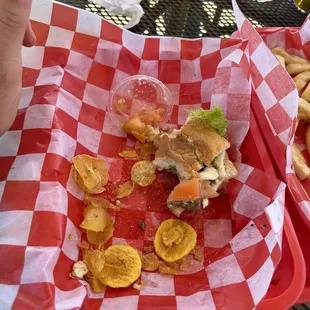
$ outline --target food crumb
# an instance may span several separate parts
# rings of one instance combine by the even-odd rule
[[[116,200],[115,203],[117,206],[120,206],[121,204],[120,200]]]
[[[86,265],[83,261],[79,261],[73,264],[72,271],[69,276],[73,278],[83,279],[84,276],[88,273],[88,269]]]
[[[159,267],[158,269],[159,273],[164,274],[177,275],[179,274],[178,270],[177,270],[166,265],[167,264],[165,261],[165,263],[161,261],[159,263]]]
[[[144,252],[148,254],[149,253],[151,253],[155,251],[155,250],[154,246],[147,246],[145,247],[144,248]]]
[[[138,280],[134,283],[133,283],[132,287],[137,290],[142,290],[144,287],[144,281],[140,279]]]
[[[146,229],[146,224],[141,220],[138,221],[138,226],[141,230],[145,231]]]
[[[195,260],[200,261],[198,262],[203,262],[204,258],[203,248],[200,246],[196,246],[191,252],[193,255]]]
[[[68,238],[70,241],[73,240],[74,236],[72,233],[69,233],[68,236]]]
[[[117,198],[120,199],[126,197],[127,197],[133,192],[135,184],[131,181],[128,181],[120,185],[117,191]]]

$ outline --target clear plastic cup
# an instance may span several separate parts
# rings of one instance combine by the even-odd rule
[[[111,90],[107,109],[113,122],[117,125],[121,125],[132,116],[141,111],[153,111],[160,108],[164,109],[163,119],[160,125],[166,124],[170,118],[173,106],[171,94],[168,88],[160,81],[153,77],[142,75],[136,75],[124,79]]]

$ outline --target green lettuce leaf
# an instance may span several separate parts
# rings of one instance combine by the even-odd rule
[[[210,126],[215,129],[218,133],[220,135],[225,138],[226,134],[227,121],[226,119],[221,108],[219,106],[215,106],[213,110],[205,110],[201,108],[194,110],[190,111],[189,118],[197,118],[201,119],[202,122],[208,126]]]

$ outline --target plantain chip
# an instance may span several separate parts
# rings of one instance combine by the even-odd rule
[[[98,232],[90,230],[87,230],[87,238],[88,242],[97,246],[100,244],[105,244],[111,237],[113,233],[114,229],[114,225],[113,221],[109,218],[106,226],[102,232]]]
[[[132,166],[131,173],[131,180],[136,183],[142,187],[144,187],[148,186],[152,184],[156,178],[156,166],[150,161],[143,160],[136,163]]]
[[[104,267],[105,263],[105,256],[103,252],[98,250],[89,250],[85,252],[83,256],[83,261],[86,265],[88,269],[88,270],[93,276],[97,276],[100,274]]]
[[[175,219],[169,219],[162,222],[155,235],[154,245],[156,254],[160,257],[167,262],[174,262],[182,258],[188,254],[193,250],[196,245],[197,239],[197,235],[194,229],[187,223],[183,221]]]
[[[97,293],[101,293],[105,291],[106,286],[102,284],[100,280],[97,277],[93,278],[93,279],[91,283],[92,289]]]
[[[83,222],[81,223],[80,227],[87,230],[91,230],[97,232],[103,231],[105,228],[108,222],[108,216],[106,212],[102,207],[98,207],[90,205],[89,206],[85,208],[83,212],[84,218]]]
[[[97,193],[97,191],[101,192],[101,188],[100,187],[98,182],[98,187],[96,187],[92,190],[90,190],[85,186],[82,178],[74,167],[73,168],[73,177],[78,186],[85,192]],[[104,192],[104,189],[103,190]]]
[[[133,248],[127,245],[120,244],[111,246],[104,252],[105,256],[105,266],[99,276],[99,280],[100,280],[102,284],[112,287],[112,288],[127,287],[137,280],[140,276],[141,272],[141,260],[138,252]]]
[[[154,271],[158,269],[159,265],[159,261],[157,256],[153,253],[148,253],[150,254],[143,255],[141,259],[142,263],[142,269],[148,271]]]
[[[95,276],[90,273],[88,273],[85,277],[86,281],[90,284],[94,292],[99,293],[101,293],[105,291],[106,286],[102,284],[100,280]]]
[[[107,200],[101,197],[90,196],[89,194],[86,194],[84,199],[84,203],[87,205],[92,205],[96,207],[101,207],[105,209],[112,209],[118,211],[120,210],[120,207],[115,205],[111,203]]]
[[[128,181],[122,184],[121,184],[117,191],[117,198],[120,199],[128,196],[133,192],[134,188],[134,183],[132,181]]]
[[[108,181],[108,174],[107,170],[106,165],[103,159],[95,158],[91,157],[87,155],[78,155],[72,159],[74,167],[73,176],[76,182],[83,191],[94,194],[101,193],[104,191],[104,187]]]

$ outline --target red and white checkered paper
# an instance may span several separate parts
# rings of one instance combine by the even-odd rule
[[[255,150],[254,137],[249,138],[254,157],[246,159],[241,156],[242,144],[251,127],[250,110],[251,82],[256,80],[256,75],[261,75],[269,90],[265,95],[277,97],[276,111],[288,108],[286,96],[295,96],[295,90],[289,77],[283,76],[282,69],[259,38],[250,36],[249,40],[208,38],[193,40],[174,38],[148,38],[123,30],[88,12],[46,1],[34,0],[31,16],[32,25],[38,39],[35,47],[23,50],[23,90],[17,117],[13,126],[0,140],[0,251],[1,255],[0,298],[2,309],[166,309],[253,309],[265,295],[281,255],[285,185],[262,171],[241,162],[252,161],[257,168],[267,155]],[[158,78],[167,85],[173,95],[173,110],[170,122],[172,127],[183,125],[189,109],[220,105],[228,120],[228,135],[232,144],[231,156],[236,162],[240,174],[228,184],[227,192],[212,200],[210,208],[199,213],[186,214],[181,217],[192,224],[198,233],[198,244],[204,247],[204,263],[197,265],[190,275],[173,276],[142,272],[142,280],[146,283],[143,290],[107,288],[103,294],[94,294],[81,282],[68,278],[73,263],[78,259],[77,243],[81,240],[80,224],[82,220],[83,195],[70,176],[71,160],[75,155],[84,153],[104,158],[109,166],[110,182],[121,183],[129,179],[130,169],[134,161],[119,158],[117,153],[135,142],[111,122],[106,107],[110,88],[125,77],[136,74],[145,74]],[[136,188],[130,197],[123,199],[121,210],[111,215],[115,221],[115,230],[110,244],[123,243],[131,244],[141,252],[144,246],[151,244],[157,227],[162,220],[172,216],[164,205],[174,179],[168,173],[159,173],[156,182],[148,189]],[[245,22],[240,31],[246,39],[254,31],[237,9],[237,19]],[[271,86],[274,79],[280,79],[286,87],[280,92]],[[137,220],[145,220],[146,231],[139,230]]]
[[[302,215],[304,220],[310,225],[310,180],[299,181],[292,168],[292,163],[291,146],[294,142],[302,152],[307,161],[307,163],[310,167],[310,158],[305,143],[305,133],[307,128],[307,124],[301,123],[298,128],[294,139],[296,119],[296,115],[298,107],[298,91],[294,89],[294,81],[286,77],[289,75],[282,69],[275,66],[277,60],[270,57],[264,63],[268,71],[266,75],[261,74],[259,67],[254,61],[263,54],[258,50],[266,45],[271,48],[279,46],[291,53],[310,60],[310,20],[308,17],[303,26],[299,28],[261,28],[258,35],[254,30],[250,34],[247,29],[251,27],[246,20],[241,27],[239,24],[239,32],[233,37],[246,38],[250,36],[256,40],[250,40],[249,44],[252,50],[251,63],[251,70],[256,73],[252,77],[253,86],[264,109],[265,115],[271,127],[275,140],[270,142],[273,146],[277,145],[281,150],[286,163],[286,182],[291,193],[299,208],[298,211]],[[271,55],[270,51],[266,49],[266,54]],[[262,38],[265,43],[262,43]],[[274,67],[276,68],[269,72]],[[277,76],[281,74],[280,78]]]

